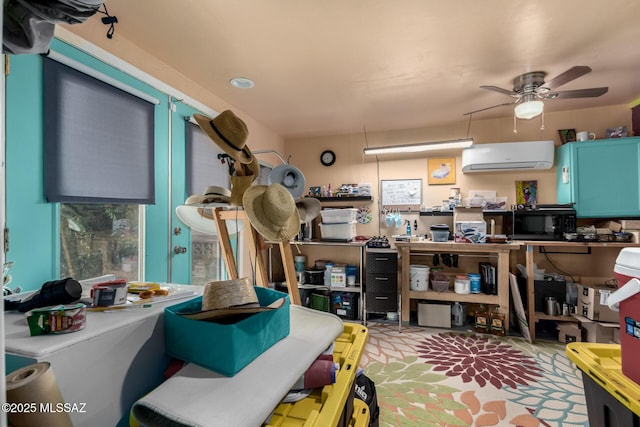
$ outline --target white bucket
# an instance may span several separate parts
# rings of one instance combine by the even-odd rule
[[[428,291],[429,277],[430,267],[422,265],[410,265],[410,290],[419,291]]]

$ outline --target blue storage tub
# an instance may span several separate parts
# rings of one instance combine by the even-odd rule
[[[260,305],[266,306],[284,297],[286,302],[280,308],[257,313],[230,324],[225,324],[186,318],[178,312],[199,311],[202,304],[202,296],[165,308],[164,317],[165,351],[171,356],[185,361],[194,363],[227,376],[233,376],[269,348],[290,333],[290,302],[288,294],[266,288],[256,286],[255,289]]]

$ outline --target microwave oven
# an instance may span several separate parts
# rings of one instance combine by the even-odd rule
[[[576,233],[576,212],[574,208],[539,208],[519,210],[513,210],[511,221],[505,221],[505,234],[514,240],[548,240],[552,241],[565,240],[564,233]]]

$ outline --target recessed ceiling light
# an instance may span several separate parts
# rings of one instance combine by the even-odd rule
[[[233,86],[244,89],[251,88],[254,86],[254,83],[251,79],[241,77],[231,78],[230,82]]]

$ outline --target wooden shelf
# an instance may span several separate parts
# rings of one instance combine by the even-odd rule
[[[627,247],[640,247],[640,244],[624,242],[593,242],[571,241],[517,241],[513,243],[518,243],[526,247],[525,251],[525,255],[527,274],[527,299],[528,303],[525,309],[527,315],[531,339],[535,341],[536,337],[535,324],[540,320],[566,321],[571,322],[579,322],[579,320],[572,316],[551,316],[547,315],[543,312],[535,311],[535,285],[533,277],[534,275],[534,251],[535,247],[541,248],[545,247],[558,249],[589,248],[589,252],[579,253],[574,253],[577,254],[591,255],[590,248],[602,248],[621,249]],[[572,253],[567,251],[566,253]]]
[[[500,304],[500,299],[498,295],[490,295],[482,293],[480,294],[457,294],[454,292],[421,291],[420,291],[409,291],[409,299],[421,299],[439,301],[455,301],[467,303]]]
[[[421,216],[453,216],[453,211],[436,211],[424,212],[420,211],[419,214]],[[512,211],[492,210],[483,210],[483,216],[503,216],[511,214]]]
[[[352,196],[330,197],[308,196],[304,196],[307,197],[314,198],[322,202],[348,202],[357,201],[372,201],[374,197],[370,196]]]
[[[545,313],[536,311],[535,314],[535,322],[539,321],[540,320],[547,320],[560,321],[569,322],[580,323],[580,320],[575,317],[571,316],[566,316],[558,315],[554,316],[548,315]]]
[[[408,323],[410,319],[410,300],[415,299],[442,301],[456,301],[468,303],[488,304],[499,305],[505,313],[505,326],[508,332],[509,318],[509,258],[511,251],[519,249],[521,244],[515,242],[499,244],[475,244],[448,242],[395,242],[400,258],[401,319],[403,323]],[[410,271],[411,257],[428,256],[440,252],[446,252],[468,256],[492,259],[492,264],[496,265],[496,275],[498,295],[478,294],[457,294],[453,292],[419,291],[410,291]]]
[[[609,247],[613,248],[636,247],[640,247],[640,244],[628,242],[604,242],[566,241],[519,241],[513,241],[523,246],[542,247],[562,247],[566,248],[583,247],[605,248]]]

